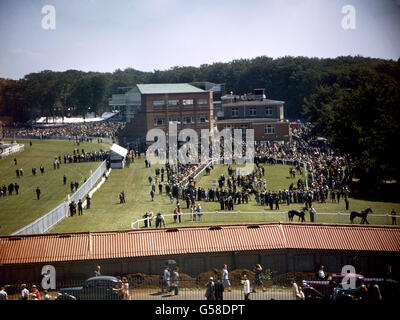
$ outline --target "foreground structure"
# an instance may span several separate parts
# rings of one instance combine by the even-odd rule
[[[304,223],[268,223],[264,224],[226,225],[125,231],[51,234],[0,237],[0,278],[4,283],[41,282],[41,270],[44,265],[53,265],[56,269],[58,281],[83,280],[93,275],[93,271],[98,264],[102,265],[102,274],[112,275],[133,273],[160,274],[166,259],[175,259],[182,272],[194,276],[214,268],[220,269],[223,264],[228,264],[231,269],[243,268],[252,269],[256,263],[260,263],[265,269],[275,270],[279,273],[316,271],[319,265],[323,264],[330,272],[339,272],[344,265],[351,264],[356,256],[359,262],[359,268],[364,275],[370,277],[380,277],[385,273],[387,264],[392,265],[394,270],[399,269],[400,237],[400,227],[370,225],[366,226]]]

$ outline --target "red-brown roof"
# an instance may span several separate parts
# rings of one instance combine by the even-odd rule
[[[159,229],[104,232],[92,232],[61,234],[50,234],[15,236],[0,236],[0,264],[40,263],[68,261],[113,259],[120,258],[199,253],[241,251],[251,251],[277,249],[291,249],[359,251],[400,252],[400,228],[395,226],[374,226],[298,223],[270,223],[254,225],[231,225],[192,227],[184,227],[173,229]]]

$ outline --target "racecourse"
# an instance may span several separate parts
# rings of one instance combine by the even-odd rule
[[[42,216],[57,206],[63,201],[65,201],[70,193],[70,181],[77,181],[80,185],[90,176],[90,172],[95,170],[99,166],[101,162],[68,163],[64,165],[63,160],[60,169],[53,169],[54,158],[66,154],[72,154],[74,149],[79,147],[73,145],[73,141],[63,140],[42,140],[34,139],[30,140],[18,139],[18,142],[25,145],[25,150],[14,154],[0,160],[0,187],[16,182],[20,185],[19,194],[8,195],[0,198],[0,235],[7,235],[21,228]],[[85,152],[102,150],[109,150],[110,144],[99,144],[94,139],[92,143],[86,142],[80,144],[79,149],[83,148]],[[17,178],[16,173],[17,168],[23,168],[25,174],[21,177]],[[38,186],[41,190],[41,195],[38,201],[35,190]],[[36,167],[37,171],[36,176],[32,174],[32,167]],[[42,164],[45,169],[43,176],[39,169]],[[64,174],[67,178],[67,184],[63,186],[63,178]],[[14,164],[14,158],[17,158],[17,165]],[[32,140],[32,146],[28,143]]]
[[[101,162],[69,163],[60,165],[60,169],[53,169],[54,157],[72,153],[75,146],[72,141],[60,140],[32,140],[33,146],[29,146],[29,140],[18,140],[25,145],[25,150],[0,161],[0,186],[17,182],[20,186],[19,195],[0,197],[0,234],[7,235],[19,229],[45,214],[67,199],[70,189],[70,181],[78,181],[80,185]],[[172,204],[165,194],[165,182],[162,196],[156,190],[154,201],[151,201],[148,176],[155,176],[155,169],[162,166],[153,165],[149,168],[145,168],[144,155],[125,169],[113,169],[108,179],[94,195],[89,210],[85,209],[82,216],[69,217],[48,232],[68,232],[122,230],[130,229],[132,222],[142,218],[145,213],[149,211],[166,215],[171,214],[176,206],[176,200]],[[285,221],[285,214],[269,214],[277,211],[256,204],[254,196],[251,196],[249,203],[235,206],[234,211],[216,215],[203,215],[201,221],[194,221],[188,216],[183,216],[181,226],[206,225],[221,223],[244,223]],[[386,224],[386,216],[394,207],[399,213],[400,203],[395,203],[359,200],[350,197],[350,210],[360,211],[369,207],[377,214],[382,214],[382,217],[369,217],[369,221],[374,224]],[[289,178],[289,166],[265,164],[265,171],[268,190],[275,191],[287,189],[290,183],[296,183],[299,175],[295,179]],[[212,181],[218,179],[222,173],[227,176],[227,165],[215,165],[209,176],[199,178],[196,185],[207,189],[212,186]],[[325,204],[313,202],[317,212],[346,212],[343,199],[339,203],[331,203],[329,198]],[[78,147],[83,148],[87,151],[108,150],[111,145],[94,143],[83,143]],[[219,212],[220,206],[218,202],[201,201],[202,212]],[[338,223],[338,216],[318,216],[317,222]],[[302,204],[280,204],[280,211],[303,208]],[[15,172],[16,168],[24,168],[24,177],[17,178]],[[119,204],[119,194],[123,190],[127,203]],[[184,213],[189,213],[185,201],[179,199]],[[41,190],[41,198],[37,201],[35,190],[38,186]],[[172,218],[166,218],[167,226],[176,226]],[[37,167],[38,173],[34,177],[31,171],[32,167]],[[350,219],[346,216],[341,218],[341,223],[348,223]],[[42,163],[46,171],[41,175],[39,168]],[[64,173],[67,177],[67,184],[64,186],[62,181]],[[260,212],[260,214],[248,214],[243,212]],[[19,163],[14,165],[14,156]],[[360,219],[356,218],[355,222],[359,223]],[[309,214],[305,218],[309,222]],[[242,212],[239,216],[237,210]],[[265,211],[266,215],[261,214]]]
[[[159,212],[163,214],[172,214],[176,204],[175,200],[172,204],[165,194],[165,187],[161,196],[158,192],[158,187],[155,193],[154,201],[151,201],[150,192],[151,188],[148,181],[149,174],[154,177],[157,165],[153,165],[149,168],[145,168],[143,155],[127,168],[121,169],[113,169],[109,177],[100,190],[95,193],[91,202],[91,208],[84,211],[82,216],[76,216],[67,218],[49,232],[105,231],[110,230],[125,230],[130,229],[131,223],[142,218],[146,212],[151,211],[155,214]],[[253,195],[248,203],[235,206],[234,211],[220,214],[217,222],[215,215],[203,215],[201,221],[192,221],[189,216],[183,217],[180,226],[207,225],[219,223],[229,223],[264,222],[262,214],[241,214],[239,222],[237,211],[248,212],[266,212],[266,222],[285,221],[285,216],[281,214],[268,214],[277,211],[256,204]],[[386,224],[386,214],[390,214],[391,209],[395,208],[398,212],[400,208],[400,203],[368,201],[350,198],[350,210],[363,210],[369,207],[377,214],[382,214],[382,217],[368,217],[369,222],[373,224]],[[286,189],[291,182],[296,182],[299,176],[294,179],[289,178],[289,166],[283,165],[265,165],[265,169],[267,184],[267,189],[273,190]],[[212,186],[212,180],[218,179],[221,174],[227,175],[228,165],[215,165],[209,176],[201,177],[196,185],[206,189]],[[346,212],[343,199],[338,203],[330,203],[330,199],[324,204],[313,202],[317,212]],[[201,201],[202,212],[215,212],[221,208],[218,202]],[[338,223],[338,216],[318,216],[318,222]],[[280,204],[280,211],[303,208],[303,204]],[[126,203],[119,204],[119,194],[123,190],[125,194]],[[189,212],[184,201],[180,199],[181,208],[184,213]],[[176,226],[171,217],[166,219],[167,226]],[[341,223],[349,223],[349,216],[342,217]],[[306,213],[306,220],[309,221],[309,215]],[[355,222],[359,223],[360,219],[356,218]]]

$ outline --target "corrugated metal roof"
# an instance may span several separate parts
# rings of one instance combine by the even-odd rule
[[[15,236],[0,236],[0,264],[42,263],[66,261],[111,259],[148,256],[198,253],[287,249],[326,250],[400,252],[400,228],[393,226],[366,226],[299,223],[271,223],[255,225],[231,225],[192,227],[185,227],[173,229],[160,229],[102,232],[94,232],[63,234],[50,234]]]
[[[187,83],[162,83],[158,84],[137,84],[137,87],[141,93],[142,94],[163,94],[184,93],[196,93],[207,92],[195,86],[194,86]]]

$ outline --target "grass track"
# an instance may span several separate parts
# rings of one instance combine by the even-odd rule
[[[75,147],[72,141],[64,140],[31,140],[33,144],[31,148],[29,145],[29,140],[18,139],[18,142],[25,144],[25,150],[0,160],[0,186],[7,185],[17,182],[20,186],[19,195],[14,192],[12,196],[8,195],[0,199],[0,234],[5,235],[9,234],[19,229],[45,214],[65,200],[70,192],[70,187],[69,185],[71,181],[78,181],[80,185],[90,176],[90,170],[94,171],[100,164],[100,162],[72,163],[62,164],[59,169],[54,170],[53,165],[54,157],[72,153]],[[83,143],[79,147],[87,152],[110,148],[109,144],[98,144],[97,141],[92,143]],[[19,178],[16,177],[16,168],[24,168],[24,176]],[[37,200],[35,191],[38,186],[41,190],[41,199]],[[37,167],[37,173],[34,177],[31,171],[32,167]],[[42,163],[45,169],[43,176],[40,172],[39,168]],[[65,174],[67,178],[67,185],[63,186],[63,175]],[[18,160],[17,166],[14,165],[14,157]]]

